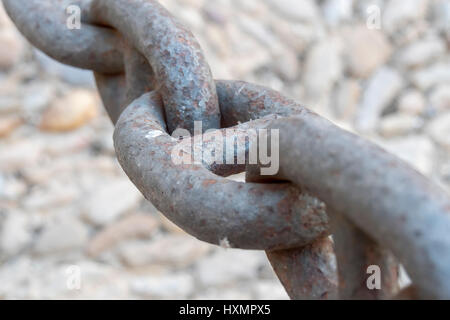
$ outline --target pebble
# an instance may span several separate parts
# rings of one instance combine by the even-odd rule
[[[392,34],[408,25],[410,23],[416,23],[421,20],[424,19],[428,11],[427,10],[429,2],[428,0],[389,0],[384,8],[382,17],[383,19],[383,26],[386,30]]]
[[[15,30],[11,28],[0,29],[0,69],[9,69],[16,65],[23,55],[25,50],[25,46],[21,38],[17,34]]]
[[[11,134],[15,129],[22,125],[23,121],[19,116],[15,115],[11,115],[9,116],[5,116],[0,118],[0,138],[4,138]]]
[[[216,251],[213,255],[209,256],[204,259],[200,260],[196,267],[196,273],[201,284],[207,287],[212,286],[217,286],[226,285],[235,281],[240,281],[244,280],[255,279],[259,268],[264,262],[268,263],[263,252],[255,251],[247,251],[235,249],[221,249]]]
[[[157,232],[159,225],[159,223],[157,219],[150,215],[138,214],[132,214],[108,226],[96,235],[90,242],[87,249],[88,254],[93,257],[97,256],[102,252],[122,241],[126,239],[144,237],[149,238]]]
[[[374,74],[369,81],[363,95],[362,102],[359,109],[355,125],[358,130],[364,132],[369,132],[374,130],[379,119],[382,113],[393,101],[404,85],[401,75],[394,69],[387,67],[383,67]]]
[[[142,267],[148,265],[160,265],[170,267],[184,268],[191,265],[196,261],[200,259],[209,252],[212,246],[196,239],[188,235],[177,235],[175,234],[162,237],[149,243],[143,242],[133,242],[125,243],[119,250],[119,254],[128,266],[135,267]]]
[[[45,111],[40,124],[40,129],[47,131],[55,131],[57,132],[74,130],[84,125],[98,115],[98,101],[97,96],[90,91],[86,90],[78,89],[57,100]]]
[[[428,125],[427,131],[430,137],[440,146],[446,149],[450,152],[450,112],[446,112],[438,116],[430,123]]]
[[[58,217],[53,221],[50,222],[46,225],[37,239],[35,244],[34,251],[36,254],[43,255],[82,249],[85,245],[88,239],[88,231],[87,226],[72,216],[68,215],[66,216]]]
[[[326,22],[331,26],[336,26],[343,22],[351,20],[353,14],[353,10],[354,0],[326,0],[322,7],[323,14]]]
[[[415,72],[412,76],[412,80],[415,85],[420,89],[425,91],[431,88],[436,85],[444,83],[450,83],[450,72],[447,70],[450,70],[450,62],[436,62],[436,63],[424,69],[421,69]]]
[[[6,217],[1,226],[0,235],[0,247],[1,249],[0,254],[8,257],[13,256],[19,253],[24,249],[31,243],[32,239],[32,235],[31,231],[29,227],[29,221],[26,215],[21,212],[13,211],[8,213]]]
[[[267,0],[268,4],[281,15],[290,19],[294,21],[307,22],[311,22],[319,20],[319,13],[318,9],[315,4],[315,1],[309,0]]]
[[[121,216],[137,207],[138,203],[143,197],[133,184],[125,177],[122,179],[118,179],[114,181],[101,181],[101,184],[97,186],[94,191],[85,202],[84,207],[84,217],[91,223],[97,226],[105,226],[113,222]]]
[[[412,115],[418,115],[422,114],[425,110],[426,106],[426,101],[423,95],[419,90],[409,89],[403,93],[399,98],[397,108],[399,112]]]
[[[342,73],[342,66],[340,58],[341,43],[336,39],[329,39],[315,45],[310,51],[306,59],[304,72],[303,73],[303,81],[309,103],[313,103],[325,95],[329,93],[335,83],[340,77]]]
[[[432,93],[430,95],[430,103],[432,108],[437,111],[450,111],[450,84],[442,84],[434,89]]]
[[[410,136],[400,137],[394,139],[384,140],[381,144],[386,150],[396,155],[400,158],[425,175],[431,174],[433,167],[433,162],[435,151],[433,144],[430,139],[422,135],[408,135]]]
[[[413,43],[409,45],[401,51],[398,55],[397,60],[399,65],[405,68],[412,68],[421,67],[432,61],[436,58],[440,56],[445,53],[446,49],[445,43],[437,37],[433,37],[433,38],[421,40]]]
[[[379,131],[382,136],[390,138],[391,137],[410,134],[412,132],[422,127],[423,123],[422,119],[418,118],[417,116],[404,114],[398,113],[400,114],[393,114],[383,118],[380,123],[379,127]]]
[[[345,52],[344,52],[347,70],[356,77],[365,78],[369,76],[379,67],[387,61],[391,54],[393,49],[383,33],[377,30],[368,29],[365,25],[360,25],[358,26],[349,28],[343,33],[343,37],[345,44]]]
[[[131,281],[130,286],[131,292],[141,297],[151,299],[187,299],[194,289],[194,281],[191,275],[182,273],[174,274],[158,276],[153,276],[139,277]]]
[[[352,79],[350,80],[345,80],[339,83],[334,101],[335,101],[334,110],[335,108],[335,115],[338,119],[347,121],[352,122],[357,110],[358,104],[361,94],[361,87],[358,81]]]

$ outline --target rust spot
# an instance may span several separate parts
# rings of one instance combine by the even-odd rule
[[[202,185],[205,187],[209,187],[207,186],[213,185],[217,183],[217,180],[207,179],[208,180],[204,180],[202,183]]]

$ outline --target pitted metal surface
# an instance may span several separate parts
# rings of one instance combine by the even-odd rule
[[[398,293],[398,261],[405,265],[414,286],[401,292],[397,298],[450,298],[450,199],[444,191],[400,160],[364,139],[343,130],[294,101],[271,89],[244,82],[213,80],[210,69],[195,37],[156,1],[150,0],[44,0],[3,0],[5,8],[19,29],[32,44],[60,62],[94,71],[98,89],[110,118],[115,125],[114,140],[117,157],[123,169],[142,194],[166,216],[184,230],[202,241],[238,248],[266,250],[269,261],[292,299],[393,299]],[[186,163],[174,161],[174,150],[180,151],[175,157],[193,160],[206,149],[220,150],[227,147],[222,140],[215,140],[213,136],[230,134],[235,140],[231,148],[234,160],[248,157],[249,153],[260,148],[251,138],[258,130],[279,131],[279,172],[270,176],[260,175],[261,164],[248,162],[228,164],[223,161]],[[383,267],[383,291],[371,292],[365,284],[366,268],[374,264]],[[67,29],[65,9],[69,4],[78,5],[82,12],[83,27],[79,30]],[[231,181],[226,176],[246,170],[247,183]],[[176,128],[186,129],[191,136],[181,138],[171,135]],[[202,121],[202,131],[195,132],[195,121]]]

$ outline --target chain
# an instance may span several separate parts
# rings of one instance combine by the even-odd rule
[[[94,71],[97,86],[107,112],[115,126],[114,143],[117,157],[124,171],[144,196],[168,218],[194,237],[213,244],[234,248],[266,250],[268,258],[290,297],[294,299],[358,299],[413,298],[450,298],[450,200],[447,193],[394,156],[362,138],[343,130],[297,103],[268,88],[239,81],[215,81],[201,49],[193,35],[155,0],[2,0],[6,10],[24,36],[35,46],[62,63]],[[233,160],[247,158],[254,151],[260,152],[267,144],[250,142],[252,134],[261,140],[261,132],[267,133],[264,141],[275,141],[279,152],[279,170],[269,175],[262,174],[268,163],[263,161],[227,164],[216,157],[214,162],[177,163],[178,159],[193,159],[205,149],[222,150],[229,147],[218,136],[234,138],[231,152]],[[82,11],[82,29],[67,29],[65,7],[78,4]],[[369,266],[378,266],[382,272],[380,290],[370,290],[366,285]],[[413,282],[412,286],[399,293],[398,282],[399,262],[404,265]],[[229,175],[246,171],[246,184],[226,179]],[[196,130],[196,121],[201,121],[202,129]],[[181,151],[174,158],[174,150]]]

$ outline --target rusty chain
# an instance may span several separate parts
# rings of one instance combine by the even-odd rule
[[[193,35],[155,0],[2,0],[6,10],[24,36],[35,46],[62,63],[94,71],[97,86],[107,112],[115,126],[114,141],[117,157],[123,169],[142,194],[173,222],[198,239],[214,244],[236,248],[266,250],[268,258],[290,297],[294,299],[323,299],[450,298],[450,200],[447,193],[394,156],[365,140],[341,129],[295,102],[270,89],[241,81],[215,81],[199,45]],[[247,163],[230,165],[214,163],[175,164],[170,154],[181,141],[169,135],[178,127],[202,137],[200,151],[208,143],[217,148],[223,148],[212,137],[230,127],[237,142],[232,151],[235,157],[247,156],[252,145],[246,142],[249,129],[277,129],[279,133],[280,168],[276,175],[266,176],[260,174],[261,165]],[[67,29],[65,7],[76,4],[82,11],[82,29]],[[367,269],[371,265],[378,265],[382,270],[381,290],[369,290],[366,285]],[[404,265],[414,285],[398,293],[398,261]],[[229,175],[246,171],[246,184],[226,179]],[[202,121],[203,130],[216,129],[208,132],[195,132],[194,121]],[[184,150],[191,156],[199,150]]]

